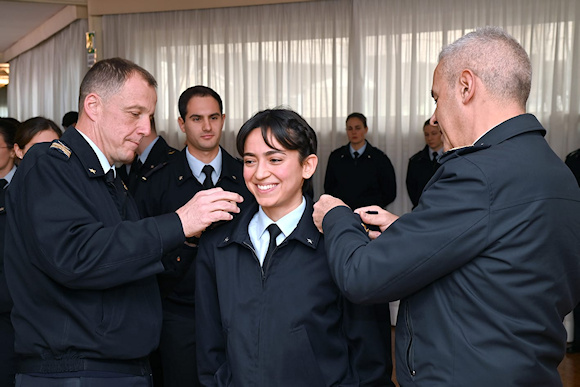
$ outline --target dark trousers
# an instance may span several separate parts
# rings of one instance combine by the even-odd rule
[[[176,313],[172,311],[164,310],[163,326],[160,341],[159,350],[163,371],[163,387],[196,387],[200,386],[197,374],[194,307],[191,307],[191,313]]]
[[[23,374],[16,374],[16,387],[152,387],[153,385],[151,376],[135,376],[104,378],[83,377],[73,378],[54,378],[40,377]]]

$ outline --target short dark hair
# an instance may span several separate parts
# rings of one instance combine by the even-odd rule
[[[299,160],[301,163],[310,155],[316,155],[317,147],[317,140],[316,133],[304,119],[297,113],[290,109],[276,108],[261,111],[257,113],[251,118],[243,124],[237,135],[236,142],[238,153],[243,156],[245,143],[248,136],[253,130],[259,128],[266,144],[273,149],[278,149],[270,143],[268,137],[268,131],[270,131],[272,136],[287,150],[297,150],[299,154]],[[310,192],[312,184],[311,179],[305,180],[302,188],[303,192]]]
[[[27,145],[37,133],[47,130],[51,130],[55,132],[58,137],[62,136],[62,131],[58,125],[53,121],[44,117],[38,117],[31,118],[21,123],[17,128],[14,139],[14,143],[18,145],[23,150]]]
[[[65,129],[72,125],[78,122],[78,112],[74,111],[70,111],[66,113],[65,113],[62,119],[62,125]]]
[[[220,114],[223,114],[223,103],[221,98],[217,92],[210,88],[205,86],[200,85],[196,85],[185,90],[181,95],[178,102],[178,107],[181,118],[185,120],[187,113],[187,106],[190,100],[194,97],[213,97],[218,103],[220,111]]]
[[[157,88],[157,83],[154,77],[147,70],[128,60],[117,57],[103,60],[96,62],[93,66],[87,73],[81,83],[79,94],[79,112],[83,112],[84,108],[84,101],[89,94],[94,93],[98,94],[102,99],[107,99],[121,89],[129,77],[134,74],[138,74],[151,86]]]
[[[429,125],[430,125],[430,118],[426,120],[423,126],[423,128],[424,128]]]
[[[367,128],[367,119],[362,113],[354,112],[350,114],[349,114],[345,122],[352,118],[357,118],[361,120],[363,124],[364,127]]]
[[[13,148],[15,141],[15,136],[17,129],[17,125],[12,120],[4,118],[0,118],[0,134],[4,140],[8,148]]]

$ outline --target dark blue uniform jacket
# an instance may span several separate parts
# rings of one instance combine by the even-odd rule
[[[401,299],[396,332],[397,379],[402,386],[562,386],[557,368],[565,352],[566,331],[561,321],[580,301],[580,198],[578,186],[571,173],[543,138],[545,130],[533,115],[524,114],[503,122],[483,136],[475,145],[447,152],[439,159],[442,165],[428,184],[416,209],[395,221],[381,236],[369,243],[364,233],[357,231],[356,223],[346,206],[335,208],[325,216],[323,224],[331,269],[339,286],[353,301],[375,302]]]
[[[196,266],[196,318],[198,369],[202,386],[276,386],[280,387],[349,386],[391,386],[390,325],[387,320],[380,323],[372,306],[357,306],[344,299],[332,279],[327,262],[323,236],[318,231],[312,222],[312,201],[308,199],[307,208],[295,230],[276,248],[267,271],[263,273],[248,235],[248,224],[258,209],[257,204],[243,213],[235,220],[202,236]]]
[[[185,239],[180,221],[176,213],[140,220],[135,204],[131,200],[127,209],[128,221],[123,221],[109,192],[96,154],[75,128],[65,132],[60,141],[36,145],[28,151],[10,185],[7,197],[8,211],[5,258],[6,277],[14,303],[12,317],[16,334],[15,349],[20,355],[48,359],[92,358],[99,359],[132,359],[147,356],[158,344],[161,322],[161,303],[155,275],[163,270],[161,254],[182,244]]]

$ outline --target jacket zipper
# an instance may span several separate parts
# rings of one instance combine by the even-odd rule
[[[405,316],[406,326],[408,331],[409,337],[409,343],[406,351],[407,365],[408,370],[410,374],[410,375],[414,377],[416,375],[416,371],[411,367],[411,349],[413,341],[413,331],[410,322],[409,304],[407,301],[405,304]]]

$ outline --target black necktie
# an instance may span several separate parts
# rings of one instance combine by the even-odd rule
[[[8,183],[6,179],[0,179],[0,189],[4,189],[5,187]]]
[[[277,236],[281,233],[280,229],[274,222],[267,227],[267,229],[270,235],[270,239],[268,247],[262,266],[264,272],[267,270],[269,262],[274,251],[277,245],[276,240]]]
[[[354,153],[353,151],[354,160],[354,164],[356,165],[360,154],[358,153],[360,152],[355,151]]]
[[[432,153],[433,159],[432,157],[432,162],[434,165],[438,164],[437,158],[438,156],[438,152],[434,152]]]
[[[211,165],[205,165],[202,170],[202,171],[206,176],[206,177],[203,183],[203,188],[205,189],[209,189],[214,187],[213,180],[212,182],[211,176],[214,169]]]
[[[123,220],[127,219],[126,218],[126,214],[125,207],[127,197],[127,193],[123,183],[119,177],[115,177],[114,170],[110,168],[109,172],[106,173],[105,178],[109,191],[114,201],[120,215]]]
[[[140,176],[140,171],[143,164],[142,163],[139,157],[136,157],[132,164],[131,163],[130,171],[128,176],[128,180],[127,185],[130,191],[133,192],[138,181]]]

